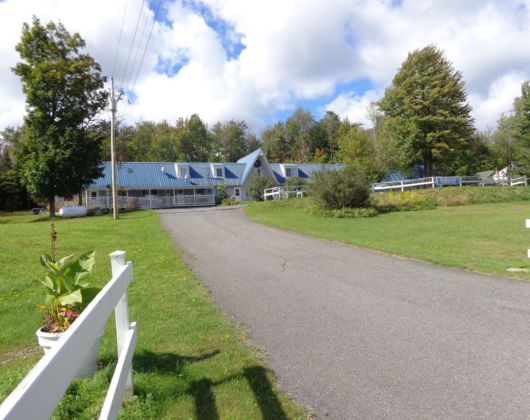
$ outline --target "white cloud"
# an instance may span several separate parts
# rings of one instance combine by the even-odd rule
[[[338,96],[330,103],[326,107],[326,111],[329,110],[334,112],[344,118],[348,118],[349,122],[360,122],[367,128],[373,125],[368,116],[368,108],[371,102],[377,101],[382,96],[381,93],[371,90],[362,95],[357,95],[353,93],[349,94],[342,94]]]
[[[299,101],[314,101],[316,109],[330,109],[353,120],[365,121],[367,104],[384,91],[409,51],[434,43],[444,50],[448,59],[463,73],[476,121],[480,127],[493,127],[501,112],[508,112],[522,80],[530,78],[527,42],[530,37],[530,3],[513,0],[484,2],[480,0],[405,0],[398,6],[391,0],[336,0],[332,2],[317,0],[205,0],[196,4],[175,0],[164,2],[165,22],[155,24],[152,40],[135,88],[137,100],[132,104],[120,103],[120,112],[129,122],[144,119],[171,121],[197,113],[209,123],[231,118],[247,120],[257,130],[278,111],[294,108]],[[117,39],[125,0],[109,2],[102,0],[8,0],[0,4],[0,23],[3,35],[0,39],[0,127],[21,122],[24,106],[24,99],[17,79],[8,70],[19,59],[13,47],[19,40],[22,22],[29,22],[33,13],[44,22],[61,20],[70,31],[77,31],[86,39],[88,51],[100,62],[106,75],[112,72]],[[141,1],[129,0],[116,72],[119,83],[122,77]],[[368,78],[373,85],[368,92],[335,93],[337,86]],[[139,27],[147,36],[154,14],[145,7]],[[196,10],[208,8],[223,30],[219,32]],[[232,54],[233,46],[239,41],[244,47],[238,56]],[[141,49],[130,57],[138,63],[143,51]],[[129,87],[136,74],[134,69],[128,73]]]
[[[521,95],[521,86],[526,77],[519,73],[509,73],[493,81],[490,86],[486,95],[481,95],[473,94],[468,97],[473,108],[472,114],[476,121],[477,125],[484,129],[492,130],[495,129],[497,121],[503,113],[508,114],[512,108],[514,98]]]

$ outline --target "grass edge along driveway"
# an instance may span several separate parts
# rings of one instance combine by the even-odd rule
[[[59,235],[57,256],[95,249],[97,256],[94,276],[101,285],[110,279],[109,253],[117,249],[127,250],[127,259],[133,261],[134,280],[129,290],[130,320],[138,322],[139,336],[133,363],[135,394],[132,402],[120,413],[123,418],[196,418],[271,419],[304,418],[308,414],[274,385],[274,375],[264,364],[257,352],[249,347],[242,329],[232,324],[217,308],[206,290],[185,265],[153,211],[125,213],[118,222],[107,216],[55,221]],[[40,254],[49,252],[49,221],[38,217],[14,216],[0,218],[2,237],[0,244],[0,310],[3,327],[0,332],[0,402],[4,399],[38,360],[40,356],[34,334],[40,323],[35,307],[44,296],[36,280],[43,272],[39,262]],[[54,418],[92,418],[97,417],[110,381],[116,360],[114,321],[111,316],[101,347],[98,371],[93,379],[74,382],[54,414]]]
[[[370,218],[343,219],[313,216],[306,211],[304,204],[293,200],[271,201],[251,204],[245,209],[247,217],[258,223],[319,238],[377,250],[389,254],[413,258],[441,265],[487,273],[530,280],[530,274],[506,272],[507,268],[530,268],[526,252],[530,245],[530,230],[525,229],[525,219],[530,217],[530,205],[529,201],[445,207],[439,207],[433,210],[410,211],[381,214]]]

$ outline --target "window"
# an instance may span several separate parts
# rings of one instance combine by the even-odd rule
[[[295,166],[284,166],[285,173],[285,177],[294,177],[298,176],[298,168]]]
[[[235,188],[234,190],[234,194],[236,197],[240,197],[240,188]]]
[[[223,176],[223,168],[221,167],[216,167],[215,170],[215,176],[219,178],[222,178]]]
[[[97,198],[97,191],[91,191],[91,198],[93,199]]]
[[[179,166],[178,169],[178,177],[181,178],[185,178],[187,175],[187,167],[183,166]]]

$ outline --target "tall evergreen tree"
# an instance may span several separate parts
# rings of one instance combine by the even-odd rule
[[[90,55],[81,53],[86,43],[77,33],[71,34],[60,24],[49,23],[43,26],[35,16],[31,26],[24,22],[21,40],[16,47],[22,60],[11,70],[20,77],[23,91],[26,96],[26,109],[24,138],[17,157],[22,180],[32,195],[49,200],[51,216],[55,214],[55,195],[70,196],[79,192],[85,186],[101,174],[100,163],[101,137],[89,128],[94,119],[106,106],[108,94],[103,88],[104,80],[100,73],[100,67]]]
[[[410,53],[393,80],[391,86],[386,90],[385,95],[378,105],[388,119],[388,122],[398,137],[409,158],[409,164],[423,163],[426,176],[432,176],[435,167],[439,172],[449,172],[448,163],[468,145],[474,129],[463,81],[461,73],[453,68],[452,64],[445,58],[443,52],[435,46],[431,45]]]

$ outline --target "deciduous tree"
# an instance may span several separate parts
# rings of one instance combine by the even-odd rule
[[[474,129],[462,76],[445,57],[443,52],[435,46],[431,45],[410,53],[393,80],[391,86],[386,90],[385,95],[378,105],[388,119],[390,126],[395,132],[403,148],[407,153],[410,165],[420,163],[424,164],[426,176],[432,176],[435,167],[439,172],[448,172],[447,165],[455,155],[463,151],[467,147]]]
[[[101,68],[90,55],[80,52],[85,46],[85,42],[78,33],[70,34],[62,24],[49,23],[43,26],[37,18],[33,18],[32,25],[23,24],[21,41],[15,46],[22,60],[12,70],[20,78],[26,98],[26,115],[24,119],[24,138],[17,157],[22,180],[32,195],[49,200],[51,216],[55,213],[55,195],[70,196],[78,192],[101,174],[100,163],[101,137],[89,129],[95,118],[106,106],[108,94],[103,88],[105,79],[101,75]]]

